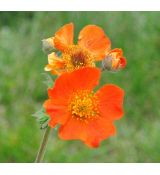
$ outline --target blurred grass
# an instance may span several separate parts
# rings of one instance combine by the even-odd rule
[[[126,69],[116,74],[107,72],[103,73],[101,83],[114,83],[125,89],[125,115],[123,119],[116,122],[117,130],[117,135],[103,142],[100,148],[96,149],[90,149],[78,141],[65,141],[58,139],[56,131],[53,131],[50,139],[45,157],[45,162],[160,162],[160,104],[159,100],[160,80],[160,24],[158,20],[160,17],[160,12],[0,12],[0,162],[33,162],[35,158],[43,132],[39,130],[39,126],[31,115],[40,108],[47,96],[46,85],[43,83],[44,79],[43,70],[44,66],[47,62],[47,57],[41,50],[41,39],[52,36],[59,27],[71,21],[75,23],[75,35],[77,36],[81,28],[88,24],[96,24],[102,27],[110,38],[112,42],[112,48],[118,47],[123,48],[125,56],[127,57],[128,64]]]

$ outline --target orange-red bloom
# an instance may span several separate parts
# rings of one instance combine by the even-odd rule
[[[103,69],[107,69],[113,71],[117,71],[121,69],[124,69],[125,68],[127,63],[126,59],[123,55],[123,53],[122,49],[117,48],[112,50],[111,50],[106,57],[102,62]]]
[[[88,25],[86,26],[80,31],[78,39],[78,43],[76,45],[73,43],[74,33],[74,27],[73,23],[70,23],[65,25],[56,32],[54,37],[50,39],[53,40],[53,45],[57,50],[61,51],[61,55],[59,58],[54,52],[49,55],[48,57],[48,61],[49,63],[45,68],[46,71],[51,71],[52,74],[60,74],[66,72],[70,72],[76,69],[78,69],[82,67],[95,67],[95,61],[98,61],[104,59],[106,55],[109,51],[111,46],[111,43],[109,39],[101,28],[95,25]]]
[[[119,119],[123,116],[123,101],[124,91],[117,86],[110,84],[106,85],[101,88],[96,92],[93,91],[94,87],[97,85],[100,78],[100,70],[96,68],[86,67],[87,68],[82,68],[69,73],[65,73],[58,77],[55,82],[54,87],[48,90],[49,99],[45,101],[44,106],[48,115],[50,116],[49,126],[54,127],[58,124],[60,125],[59,132],[59,137],[65,140],[76,139],[80,139],[86,144],[91,147],[98,147],[101,141],[115,134],[115,128],[113,124],[114,120]]]

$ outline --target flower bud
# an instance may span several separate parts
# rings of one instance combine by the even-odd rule
[[[51,38],[43,39],[42,42],[42,50],[46,53],[48,54],[54,51],[55,50],[53,41],[54,37],[49,37]]]
[[[126,67],[126,60],[124,56],[123,58],[123,53],[122,49],[120,49],[116,48],[116,49],[111,50],[102,62],[102,70],[106,70],[113,71],[115,72],[120,70]]]

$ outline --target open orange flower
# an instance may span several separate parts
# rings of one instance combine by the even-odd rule
[[[100,78],[100,70],[97,68],[85,67],[87,68],[82,68],[69,73],[65,73],[58,77],[55,82],[54,87],[48,90],[49,99],[45,101],[44,106],[46,112],[50,117],[49,126],[54,127],[58,124],[60,125],[59,132],[59,137],[65,140],[76,139],[80,139],[86,144],[91,147],[98,147],[101,141],[115,134],[115,128],[113,124],[114,120],[119,119],[123,116],[123,101],[124,91],[117,86],[110,84],[106,85],[101,88],[96,92],[93,91],[94,87],[97,85]]]
[[[107,55],[105,59],[102,61],[102,65],[103,69],[105,69],[113,71],[117,71],[121,69],[124,69],[125,68],[127,63],[126,59],[123,55],[123,53],[122,49],[116,48],[112,50],[107,54]]]
[[[46,71],[51,71],[52,74],[60,74],[64,72],[69,72],[82,67],[94,67],[95,65],[95,61],[98,61],[104,59],[106,54],[110,51],[111,43],[109,39],[101,28],[95,25],[88,25],[86,26],[80,31],[78,39],[78,43],[76,45],[73,43],[74,33],[74,27],[73,23],[70,23],[65,25],[61,28],[55,33],[55,36],[50,38],[53,42],[53,45],[57,50],[61,51],[61,55],[59,58],[54,52],[49,55],[48,58],[48,63],[49,63],[45,68]]]

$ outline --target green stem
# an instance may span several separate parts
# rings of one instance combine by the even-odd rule
[[[47,143],[48,142],[49,134],[51,130],[51,128],[49,127],[47,127],[44,133],[44,134],[40,147],[36,158],[35,163],[39,163],[42,162],[45,152]]]

